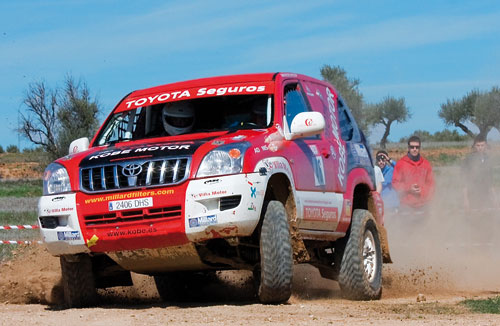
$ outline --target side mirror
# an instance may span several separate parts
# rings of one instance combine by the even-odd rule
[[[292,121],[290,128],[290,133],[286,135],[286,140],[291,140],[299,138],[306,137],[322,133],[325,127],[325,121],[324,117],[321,113],[317,112],[302,112],[297,114]]]
[[[86,137],[82,137],[84,138],[75,139],[77,140],[72,141],[69,147],[69,154],[73,154],[87,150],[89,147],[89,139]]]

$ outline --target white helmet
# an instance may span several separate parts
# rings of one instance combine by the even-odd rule
[[[194,109],[189,103],[185,102],[178,102],[174,103],[168,103],[163,107],[162,112],[162,121],[166,132],[170,135],[177,135],[189,132],[192,128],[194,124]]]

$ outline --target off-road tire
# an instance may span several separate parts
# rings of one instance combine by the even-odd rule
[[[286,302],[291,295],[293,270],[293,259],[289,226],[286,211],[282,203],[278,201],[270,201],[264,203],[263,210],[263,220],[260,235],[260,268],[256,271],[255,275],[258,279],[258,297],[261,302],[273,304]]]
[[[73,308],[95,306],[97,302],[97,293],[95,285],[95,278],[93,273],[91,257],[87,255],[77,255],[73,256],[60,256],[60,262],[62,274],[62,282],[64,294],[64,302],[66,307]]]
[[[339,277],[338,281],[341,289],[341,293],[344,298],[355,300],[371,300],[380,299],[382,291],[382,255],[379,237],[374,219],[369,211],[361,209],[356,209],[353,213],[349,235],[341,263]]]

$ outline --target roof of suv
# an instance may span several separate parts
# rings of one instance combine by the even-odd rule
[[[127,97],[136,97],[168,90],[173,89],[188,88],[192,88],[204,86],[209,86],[223,84],[240,83],[249,82],[266,81],[270,81],[274,80],[275,73],[258,73],[252,74],[231,75],[196,79],[172,83],[153,87],[134,91]]]

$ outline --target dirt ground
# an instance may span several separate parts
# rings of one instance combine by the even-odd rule
[[[387,220],[393,264],[383,266],[383,295],[381,300],[369,302],[355,302],[342,299],[336,282],[322,279],[316,269],[308,265],[296,266],[294,274],[294,288],[292,297],[286,305],[260,305],[253,295],[251,275],[246,272],[222,272],[218,274],[218,281],[202,287],[199,295],[186,304],[178,302],[160,302],[151,277],[133,274],[134,286],[101,291],[99,308],[75,309],[63,309],[58,259],[49,255],[41,246],[31,246],[18,249],[13,260],[0,264],[0,325],[16,325],[20,324],[39,325],[71,324],[84,325],[197,325],[201,324],[222,325],[260,325],[264,324],[291,325],[500,325],[500,315],[470,313],[460,302],[465,299],[496,296],[500,294],[500,281],[498,277],[500,254],[495,249],[500,241],[496,240],[494,229],[500,225],[492,221],[500,217],[497,211],[490,214],[481,214],[484,224],[468,220],[470,216],[457,213],[453,216],[417,217],[417,221],[403,215],[389,216]]]
[[[500,244],[500,210],[490,210],[466,212],[461,208],[460,189],[457,175],[440,173],[437,183],[437,192],[431,210],[426,214],[385,214],[393,264],[384,265],[382,300],[360,303],[342,299],[336,282],[322,279],[317,270],[308,265],[295,266],[293,294],[287,305],[261,305],[255,298],[250,274],[246,272],[222,272],[218,274],[218,281],[204,286],[200,290],[200,295],[186,303],[160,301],[151,277],[133,274],[134,286],[99,292],[100,303],[98,308],[75,309],[63,309],[58,258],[52,257],[40,246],[19,247],[13,259],[0,264],[0,325],[124,325],[261,325],[265,324],[284,325],[500,325],[500,315],[472,313],[459,303],[464,299],[492,297],[500,294],[500,253],[497,249]]]
[[[6,180],[29,179],[41,178],[44,170],[40,168],[39,163],[33,162],[20,162],[10,163],[0,162],[0,179]]]

